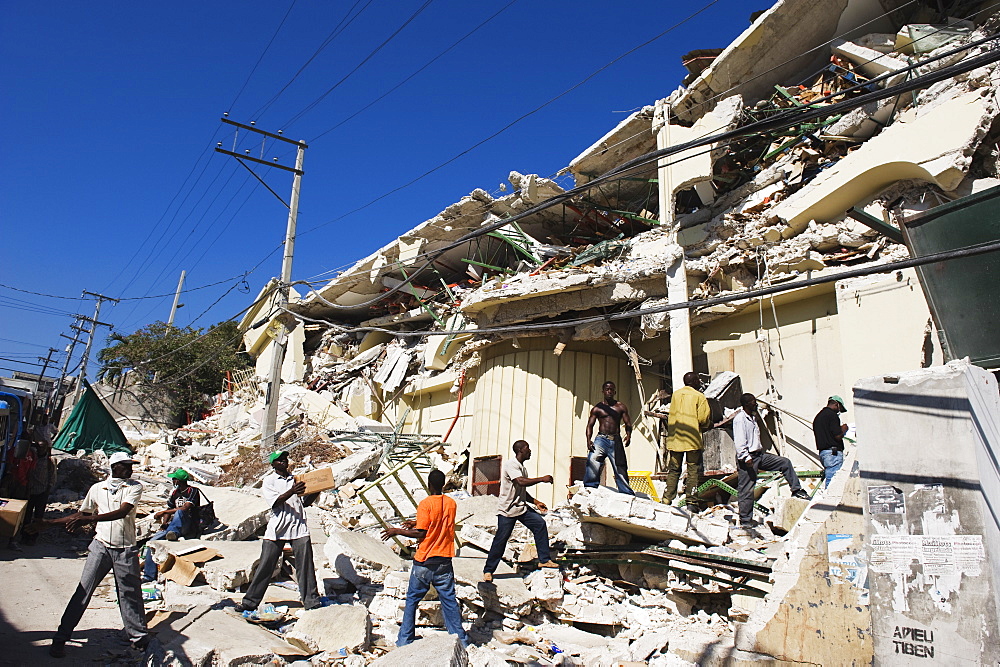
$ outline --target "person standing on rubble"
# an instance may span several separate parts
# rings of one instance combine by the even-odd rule
[[[524,464],[531,456],[530,446],[525,440],[517,440],[512,446],[516,457],[505,462],[502,466],[498,507],[498,524],[484,568],[483,580],[490,583],[504,553],[508,542],[516,523],[519,522],[531,531],[534,537],[539,567],[546,568],[559,568],[558,564],[552,561],[550,555],[547,526],[543,517],[538,513],[547,511],[546,505],[528,494],[527,487],[542,483],[553,483],[553,477],[549,475],[533,478],[528,477]],[[534,507],[528,505],[529,500]]]
[[[794,497],[806,500],[810,499],[809,494],[803,489],[791,463],[788,458],[764,452],[761,443],[756,399],[753,394],[745,393],[740,396],[741,408],[733,419],[734,437],[738,470],[738,502],[740,522],[743,527],[752,527],[757,524],[753,519],[754,491],[759,470],[780,471],[784,476]]]
[[[463,646],[468,646],[468,637],[462,625],[461,614],[455,591],[455,578],[452,561],[455,554],[455,522],[457,503],[451,498],[444,495],[445,474],[437,469],[430,471],[427,480],[430,494],[419,503],[415,522],[406,522],[402,528],[390,527],[382,532],[384,541],[396,535],[420,540],[411,568],[403,617],[396,643],[398,648],[416,641],[415,628],[417,608],[432,584],[437,593],[446,627],[449,633],[457,635]]]
[[[687,508],[696,509],[695,493],[699,483],[703,447],[702,432],[711,426],[711,411],[706,396],[701,392],[702,384],[697,372],[686,372],[683,378],[684,386],[673,393],[671,397],[668,420],[667,443],[666,447],[668,452],[666,485],[663,502],[667,504],[671,504],[676,496],[682,462],[686,462],[685,496]]]
[[[200,537],[201,492],[195,487],[189,484],[190,474],[181,467],[166,475],[171,478],[174,487],[167,501],[167,508],[155,513],[153,518],[162,522],[160,530],[148,539],[151,541],[165,538],[169,541],[175,541],[180,537],[191,539]],[[144,562],[143,580],[149,582],[156,578],[157,568],[150,552],[148,550]]]
[[[51,657],[65,657],[65,646],[83,615],[97,587],[109,571],[113,570],[120,611],[125,629],[133,649],[144,650],[149,641],[141,589],[135,522],[136,506],[142,495],[142,484],[131,479],[134,462],[127,453],[115,452],[109,459],[111,474],[107,479],[92,486],[88,492],[78,512],[64,518],[46,521],[48,525],[65,525],[71,532],[87,524],[96,524],[96,531],[80,581],[65,610],[49,650]]]
[[[844,438],[849,426],[840,422],[840,414],[846,412],[842,398],[836,394],[829,397],[827,406],[820,410],[814,419],[812,425],[818,453],[825,470],[824,488],[828,487],[831,480],[843,464],[844,456]]]
[[[608,381],[601,386],[604,400],[592,408],[586,428],[588,454],[583,484],[587,487],[596,488],[599,484],[600,476],[606,460],[610,459],[615,478],[617,490],[621,493],[635,495],[629,484],[628,467],[625,449],[630,444],[632,425],[627,406],[616,398],[616,386],[614,382]],[[594,437],[593,431],[595,422],[599,424],[598,436]],[[625,438],[621,439],[620,430],[623,425],[625,429]]]
[[[262,483],[263,498],[271,504],[270,516],[261,543],[261,556],[248,589],[241,602],[235,606],[236,612],[255,611],[262,600],[286,542],[291,544],[300,599],[306,610],[322,607],[317,587],[316,575],[309,529],[306,521],[305,508],[315,500],[318,494],[301,497],[307,487],[304,482],[295,480],[289,469],[289,457],[286,451],[276,451],[267,456],[273,470],[265,476]]]

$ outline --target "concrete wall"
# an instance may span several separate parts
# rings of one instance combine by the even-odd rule
[[[744,391],[760,395],[766,391],[769,383],[762,355],[770,353],[770,368],[780,398],[775,402],[779,407],[801,417],[809,423],[831,394],[842,394],[845,387],[841,362],[841,328],[837,315],[837,301],[831,285],[826,291],[801,294],[791,293],[775,299],[774,312],[768,300],[760,310],[755,304],[740,314],[695,328],[693,334],[696,353],[699,348],[706,354],[709,374],[732,370],[740,374]],[[781,419],[788,446],[781,454],[790,458],[799,468],[819,468],[811,427],[787,415]],[[758,330],[764,333],[764,344],[758,343]]]
[[[852,387],[859,378],[908,369],[919,368],[923,365],[938,365],[944,363],[935,333],[930,336],[931,351],[925,364],[925,329],[930,318],[930,313],[914,269],[907,269],[889,274],[837,282],[837,310],[839,316],[844,387]],[[848,415],[852,414],[852,396],[848,393],[840,395],[847,401]]]
[[[628,405],[633,416],[640,410],[640,403],[633,372],[619,351],[616,357],[610,345],[573,343],[559,356],[553,355],[554,339],[525,339],[520,342],[521,349],[514,349],[508,344],[490,348],[480,368],[474,392],[474,424],[472,432],[472,457],[499,454],[506,459],[512,456],[511,443],[523,438],[533,446],[533,458],[526,464],[530,475],[553,474],[555,484],[536,487],[532,494],[549,504],[565,498],[572,456],[587,455],[585,429],[590,410],[601,398],[601,385],[607,380],[615,381],[620,399]],[[648,421],[633,434],[633,442],[628,451],[629,469],[653,470],[655,465],[654,422]],[[646,387],[647,396],[660,385],[650,380]]]
[[[854,387],[862,481],[869,498],[865,505],[869,558],[875,663],[891,665],[914,664],[916,658],[933,658],[933,663],[995,665],[1000,659],[996,574],[1000,531],[997,520],[998,478],[1000,391],[992,375],[961,360],[939,367],[862,379]]]
[[[305,372],[305,361],[304,352],[305,334],[304,327],[298,325],[288,334],[286,351],[282,366],[281,378],[282,382],[297,382],[302,380]],[[274,348],[273,339],[268,338],[265,345],[257,352],[251,352],[258,355],[255,360],[255,371],[258,377],[268,378]]]
[[[752,610],[747,622],[736,627],[736,647],[796,663],[827,665],[870,665],[872,660],[871,614],[862,552],[864,546],[863,491],[854,451],[849,450],[844,467],[821,498],[809,506],[790,533],[774,564],[772,592]],[[734,603],[745,608],[753,604],[754,599],[739,599],[734,595]]]

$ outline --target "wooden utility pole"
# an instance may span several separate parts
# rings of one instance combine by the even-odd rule
[[[89,295],[95,297],[97,301],[94,318],[90,318],[80,315],[76,316],[79,320],[89,322],[91,326],[88,332],[88,339],[81,362],[81,366],[78,375],[78,379],[74,395],[74,406],[78,400],[81,394],[84,380],[95,333],[97,326],[105,326],[111,329],[113,325],[99,321],[99,316],[102,304],[105,301],[119,302],[119,300],[96,293],[90,292],[83,290],[83,296]]]
[[[39,379],[37,384],[37,388],[40,389],[45,377],[45,373],[50,363],[52,362],[51,355],[58,352],[58,350],[54,348],[49,348],[48,355],[44,358],[38,356],[38,360],[43,362],[42,370],[39,375]],[[45,409],[47,413],[50,401],[49,392],[46,392]]]
[[[240,129],[263,135],[260,158],[250,157],[250,149],[241,154],[223,149],[220,142],[215,151],[234,157],[289,209],[287,221],[281,276],[274,302],[276,311],[281,312],[288,306],[296,232],[296,225],[305,150],[308,146],[304,141],[294,141],[277,134],[223,118],[222,122],[236,127],[236,138]],[[261,442],[264,449],[274,449],[282,367],[287,343],[288,328],[282,322],[274,336],[273,351],[268,378],[268,387],[266,395],[266,409]],[[294,174],[290,201],[286,204],[244,161],[248,161],[289,171]],[[297,150],[294,168],[279,164],[276,157],[271,163],[263,159],[265,142],[269,138],[295,145]]]
[[[168,326],[172,326],[174,321],[176,312],[179,306],[179,301],[183,286],[186,274],[186,270],[182,270],[180,276],[167,324]]]
[[[62,334],[59,335],[71,341],[66,350],[66,356],[60,376],[54,391],[52,401],[58,405],[59,416],[56,420],[57,424],[61,418],[61,414],[63,402],[61,394],[62,388],[66,378],[76,344],[79,342],[79,335],[87,331],[75,323],[70,326],[76,332],[73,337]],[[53,416],[53,410],[47,407],[47,411],[50,421]]]

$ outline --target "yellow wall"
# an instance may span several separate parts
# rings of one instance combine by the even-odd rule
[[[472,433],[472,457],[499,454],[506,460],[512,456],[511,445],[515,440],[524,439],[532,445],[533,457],[526,465],[531,476],[551,474],[556,479],[553,485],[540,485],[531,493],[548,504],[565,499],[570,467],[570,456],[586,456],[585,428],[591,407],[602,399],[601,386],[607,380],[615,381],[620,399],[628,405],[633,416],[641,409],[633,372],[620,352],[612,346],[572,344],[558,357],[552,353],[556,340],[530,339],[522,342],[522,349],[514,349],[509,344],[491,349],[495,356],[484,358],[474,392],[474,415]],[[652,470],[656,456],[645,425],[634,433],[632,445],[628,451],[630,469]],[[658,387],[658,381],[644,382],[647,394]]]
[[[404,396],[403,403],[411,410],[406,420],[405,432],[444,436],[454,420],[458,411],[457,394],[450,393],[450,383],[447,387],[410,396]],[[467,381],[461,407],[461,413],[447,441],[455,451],[459,451],[472,442],[474,401],[473,394],[474,384]]]
[[[782,417],[782,424],[789,446],[781,453],[801,468],[819,468],[810,423],[831,394],[846,395],[842,363],[840,329],[837,314],[837,300],[831,284],[824,293],[792,301],[775,300],[778,327],[767,300],[763,308],[763,330],[767,338],[764,349],[770,351],[771,370],[780,399],[776,401],[778,406],[805,419],[810,425],[804,424],[789,416]],[[712,375],[725,370],[732,370],[740,374],[744,391],[761,395],[768,389],[761,348],[757,338],[761,323],[761,311],[755,303],[743,313],[694,329],[695,349],[700,346],[707,355],[709,371]],[[794,293],[786,298],[800,297]]]

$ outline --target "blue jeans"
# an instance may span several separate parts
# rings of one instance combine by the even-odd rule
[[[150,541],[163,539],[168,532],[174,532],[178,535],[182,535],[182,528],[184,521],[183,510],[179,510],[174,513],[170,522],[166,528],[156,533],[148,539]],[[153,560],[150,549],[147,552],[143,567],[143,579],[147,581],[151,581],[155,579],[157,575],[157,568],[156,564]]]
[[[460,610],[456,598],[454,573],[451,558],[435,557],[422,562],[414,560],[412,565],[403,617],[396,643],[398,648],[416,640],[415,627],[417,608],[432,584],[437,592],[446,627],[449,633],[457,635],[463,646],[468,646],[468,638],[462,626]]]
[[[509,517],[498,514],[498,526],[484,568],[484,573],[494,573],[498,567],[516,523],[520,522],[533,533],[538,560],[542,563],[548,562],[551,558],[550,554],[547,527],[544,519],[535,511],[529,509],[517,517]]]
[[[588,453],[585,473],[583,482],[585,487],[595,488],[599,486],[601,472],[606,460],[610,460],[618,492],[631,495],[635,495],[629,484],[624,446],[620,439],[598,434],[593,441],[594,450]]]
[[[819,450],[819,457],[825,469],[825,481],[824,488],[828,487],[831,480],[838,470],[842,467],[844,459],[843,451],[829,449]]]

